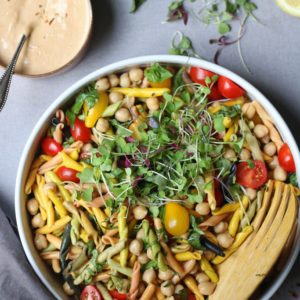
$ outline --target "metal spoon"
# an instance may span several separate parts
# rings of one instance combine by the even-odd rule
[[[5,71],[0,80],[0,112],[1,112],[6,102],[11,82],[17,60],[24,44],[26,39],[26,35],[24,34],[21,39],[15,52],[12,59],[8,65]]]

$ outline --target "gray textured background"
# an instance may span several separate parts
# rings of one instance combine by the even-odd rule
[[[149,0],[134,14],[128,14],[131,0],[94,0],[94,32],[90,46],[84,58],[76,67],[64,74],[48,78],[34,79],[24,78],[16,76],[13,80],[8,101],[4,110],[0,114],[0,203],[4,212],[14,219],[14,187],[18,162],[25,143],[34,125],[47,107],[59,94],[76,81],[92,71],[105,65],[123,59],[143,55],[168,53],[172,35],[178,29],[190,37],[197,52],[206,59],[212,61],[217,46],[208,44],[208,39],[218,37],[216,26],[207,27],[198,21],[190,14],[188,26],[184,26],[182,21],[178,21],[168,24],[161,24],[166,18],[167,7],[172,0]],[[266,26],[259,25],[250,19],[246,27],[246,33],[241,42],[243,54],[252,74],[247,73],[242,65],[235,45],[227,47],[222,52],[219,63],[245,78],[265,94],[280,112],[294,134],[299,145],[300,136],[298,132],[300,109],[300,78],[299,74],[300,66],[300,19],[287,15],[276,6],[275,1],[255,1],[259,9],[254,13]],[[296,265],[286,281],[273,299],[295,299],[288,292],[300,293],[300,288],[297,284],[300,276],[299,268],[300,264],[299,258]],[[0,236],[0,267],[8,267],[3,257],[5,240],[8,236],[2,232]],[[21,292],[13,295],[0,293],[2,299],[28,299]],[[196,10],[200,8],[201,0],[191,3],[186,0],[186,6]],[[4,277],[0,275],[0,286],[3,287],[9,283]],[[39,293],[32,284],[32,300]],[[8,285],[14,288],[13,278]],[[17,264],[10,264],[10,268],[17,268]],[[40,297],[45,299],[46,295],[41,292]],[[30,288],[30,272],[27,281]],[[0,232],[6,224],[1,223]],[[233,34],[238,29],[234,26]]]

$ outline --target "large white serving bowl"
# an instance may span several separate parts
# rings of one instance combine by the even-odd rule
[[[62,289],[62,284],[58,278],[39,256],[38,252],[35,248],[33,242],[29,215],[26,210],[26,196],[24,190],[25,182],[32,162],[38,150],[39,144],[49,125],[50,120],[57,109],[67,106],[73,97],[81,88],[97,78],[105,76],[111,73],[116,73],[125,71],[134,66],[148,66],[155,62],[177,67],[184,65],[197,66],[211,71],[229,78],[246,90],[251,99],[259,101],[272,118],[284,141],[288,143],[295,161],[297,171],[298,183],[300,176],[300,156],[298,148],[294,138],[284,120],[268,99],[251,84],[236,74],[218,65],[202,60],[182,56],[168,55],[153,55],[127,59],[101,68],[91,73],[75,83],[58,97],[49,107],[40,118],[33,130],[25,146],[19,165],[16,182],[15,193],[15,211],[20,238],[27,257],[31,265],[40,279],[57,299],[68,299]],[[281,272],[275,278],[264,293],[261,299],[269,299],[279,287],[288,274],[296,259],[300,248],[300,233],[298,227],[295,239],[288,258]]]

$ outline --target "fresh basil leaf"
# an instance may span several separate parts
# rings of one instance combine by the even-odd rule
[[[144,74],[148,81],[153,82],[161,82],[173,76],[170,72],[161,66],[160,65],[159,63],[154,63],[150,68],[145,70],[144,73]]]

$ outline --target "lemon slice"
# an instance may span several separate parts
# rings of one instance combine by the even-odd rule
[[[276,0],[278,6],[287,13],[294,16],[300,17],[300,0]]]

